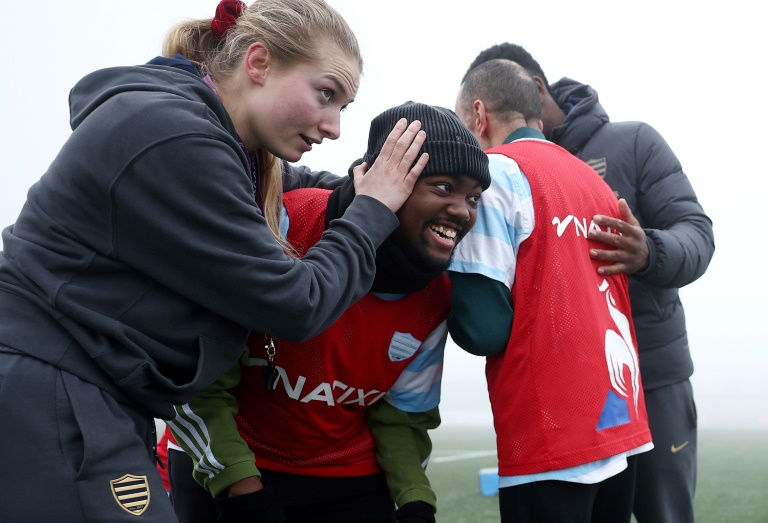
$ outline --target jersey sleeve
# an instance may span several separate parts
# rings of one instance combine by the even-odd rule
[[[511,289],[514,282],[517,253],[522,242],[529,237],[535,224],[530,185],[515,161],[503,155],[492,153],[489,157],[489,167],[493,183],[483,194],[478,209],[476,223],[456,248],[454,259],[448,271],[471,274],[479,274],[504,284]]]
[[[413,501],[423,501],[435,508],[436,497],[427,477],[425,470],[432,448],[428,431],[437,427],[440,422],[438,407],[447,330],[446,322],[442,322],[423,342],[416,356],[404,370],[384,399],[369,409],[367,419],[377,444],[377,459],[385,474],[389,488],[398,507]]]
[[[215,496],[237,481],[250,477],[260,475],[255,463],[255,457],[239,433],[235,418],[238,411],[237,399],[227,391],[238,384],[240,379],[240,365],[238,364],[218,380],[201,392],[194,400],[187,404],[176,406],[176,418],[167,422],[177,442],[192,459],[194,463],[193,475],[196,481]]]
[[[428,431],[440,425],[439,411],[437,407],[425,412],[412,413],[401,410],[393,406],[388,401],[380,401],[368,410],[368,424],[375,438],[377,447],[377,460],[384,471],[387,483],[397,506],[401,507],[407,503],[415,501],[423,501],[436,508],[436,497],[426,474],[426,468],[432,449],[432,443]]]
[[[417,353],[385,396],[384,400],[399,409],[408,412],[426,412],[438,406],[440,399],[440,392],[445,346],[447,338],[447,326],[445,320],[429,335],[421,345]]]

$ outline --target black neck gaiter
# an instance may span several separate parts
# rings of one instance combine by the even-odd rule
[[[436,268],[427,263],[416,248],[407,243],[396,229],[381,245],[376,252],[376,274],[372,288],[372,292],[405,294],[417,291],[425,287],[443,272],[444,268]],[[332,191],[328,201],[325,225],[327,229],[331,220],[342,216],[355,197],[353,180],[349,178],[343,184]]]

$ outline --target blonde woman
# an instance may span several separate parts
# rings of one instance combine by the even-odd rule
[[[356,199],[302,259],[286,254],[277,231],[285,160],[294,161],[325,139],[339,138],[339,112],[356,98],[362,63],[356,39],[343,19],[321,0],[259,0],[249,7],[225,0],[211,19],[185,24],[169,32],[163,57],[144,66],[103,69],[84,77],[70,92],[72,134],[39,182],[32,187],[17,221],[3,232],[4,251],[0,255],[0,434],[3,521],[53,521],[168,522],[176,519],[153,464],[154,418],[172,418],[174,404],[184,404],[231,367],[244,352],[249,330],[295,340],[306,339],[322,331],[369,290],[375,273],[375,250],[398,224],[395,213],[409,195],[428,158],[417,154],[425,137],[418,122],[398,121],[376,163],[355,169]],[[300,171],[302,184],[310,178]]]

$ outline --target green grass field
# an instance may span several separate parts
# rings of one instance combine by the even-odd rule
[[[699,465],[697,490],[695,505],[697,523],[768,523],[768,431],[764,430],[699,430]],[[444,426],[432,432],[435,451],[427,472],[438,496],[439,511],[436,518],[439,523],[499,523],[498,497],[484,497],[479,492],[478,469],[496,466],[494,433],[491,427],[466,427]]]

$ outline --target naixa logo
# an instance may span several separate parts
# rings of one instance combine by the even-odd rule
[[[147,478],[146,476],[135,476],[130,474],[126,474],[118,479],[110,480],[110,485],[113,495],[119,506],[132,515],[139,516],[146,510],[150,502],[150,493]]]
[[[281,382],[288,397],[304,403],[315,401],[325,402],[328,406],[353,405],[363,407],[368,407],[376,403],[385,395],[386,391],[358,389],[335,379],[332,383],[326,382],[320,383],[308,392],[304,389],[308,378],[300,374],[292,384],[287,372],[282,366],[274,365],[277,376],[275,383],[275,391],[279,391]],[[267,361],[262,358],[251,358],[243,356],[240,361],[243,366],[250,367],[263,367],[267,365]]]
[[[569,229],[572,229],[576,236],[587,238],[588,231],[593,230],[601,231],[604,230],[592,220],[587,221],[587,218],[578,218],[572,215],[569,215],[562,219],[557,216],[553,217],[551,224],[556,227],[556,233],[559,238]],[[620,235],[620,232],[609,227],[605,227],[605,231]]]

